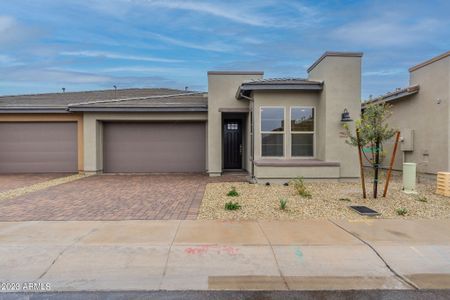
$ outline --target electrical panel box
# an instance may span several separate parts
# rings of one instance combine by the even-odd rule
[[[414,130],[412,129],[401,129],[400,132],[401,141],[400,146],[401,151],[413,151],[414,149]]]

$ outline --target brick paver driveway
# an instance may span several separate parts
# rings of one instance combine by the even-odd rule
[[[63,220],[128,220],[161,219],[195,219],[201,202],[206,184],[211,181],[223,180],[230,181],[241,181],[246,178],[240,176],[226,177],[219,179],[211,179],[205,175],[181,174],[179,175],[104,175],[92,176],[27,194],[16,198],[0,201],[0,221]]]

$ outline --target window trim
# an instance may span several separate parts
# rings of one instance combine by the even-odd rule
[[[286,114],[286,107],[284,106],[260,106],[259,111],[259,126],[260,132],[259,136],[260,140],[260,157],[266,159],[266,158],[273,159],[282,159],[286,158],[286,153],[287,149],[286,144],[286,134],[287,130],[286,119],[287,121]],[[283,110],[283,114],[284,126],[283,131],[262,131],[262,110],[265,108],[282,108]],[[263,156],[262,149],[263,148],[262,137],[263,134],[279,134],[283,136],[283,155],[281,156]]]
[[[291,157],[298,159],[312,159],[316,158],[316,134],[317,130],[316,123],[316,107],[314,106],[291,106],[289,112],[289,126],[290,142],[291,140],[290,147],[290,153]],[[292,109],[295,108],[311,108],[313,109],[314,125],[314,131],[292,131]],[[292,136],[294,134],[313,134],[313,156],[296,156],[292,155],[292,145],[293,147]]]

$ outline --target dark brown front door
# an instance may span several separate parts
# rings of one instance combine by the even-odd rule
[[[241,120],[224,120],[224,125],[223,130],[224,140],[223,144],[224,150],[224,169],[242,169],[242,124]]]

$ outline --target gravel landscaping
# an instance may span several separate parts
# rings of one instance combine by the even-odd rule
[[[379,199],[371,199],[372,185],[367,182],[368,199],[363,199],[359,182],[305,182],[306,187],[311,194],[312,198],[305,198],[297,195],[292,184],[285,186],[281,184],[274,184],[267,186],[262,184],[236,183],[225,182],[221,183],[211,183],[207,185],[199,214],[197,219],[252,220],[287,220],[333,218],[338,219],[342,218],[349,219],[374,218],[405,218],[418,219],[422,218],[443,219],[450,218],[450,198],[445,197],[435,194],[435,182],[427,180],[417,184],[418,195],[409,195],[402,192],[401,177],[397,176],[392,177],[387,198],[381,197],[384,185],[384,180],[379,186]],[[349,209],[348,205],[365,205],[381,213],[380,217],[364,217]],[[225,203],[230,201],[237,202],[241,205],[241,209],[230,211],[224,209]],[[235,197],[226,196],[233,186],[240,195]],[[287,199],[287,205],[285,210],[280,210],[280,199]],[[398,210],[402,210],[407,213],[400,216]]]
[[[0,193],[0,201],[14,198],[30,193],[45,189],[50,187],[55,186],[73,181],[89,176],[90,175],[77,174],[73,174],[75,175],[70,175],[54,179],[52,179],[42,182],[23,187],[18,188],[5,191]]]

